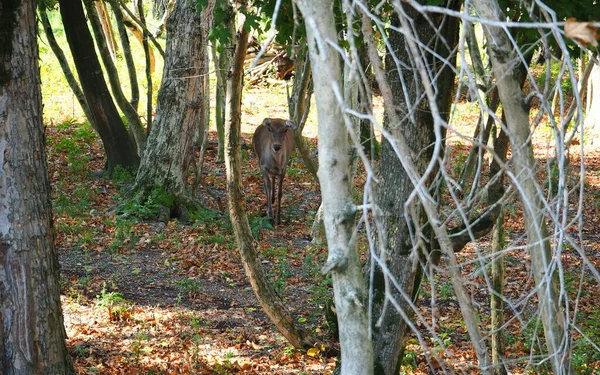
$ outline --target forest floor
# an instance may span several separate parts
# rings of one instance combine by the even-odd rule
[[[331,296],[331,279],[319,273],[328,249],[310,244],[310,229],[320,202],[318,185],[295,158],[288,170],[283,203],[282,225],[273,228],[265,217],[262,181],[250,143],[250,129],[244,136],[242,149],[244,185],[249,221],[255,236],[255,244],[269,278],[301,326],[311,332],[319,341],[308,351],[295,350],[280,335],[260,308],[244,272],[223,203],[225,199],[225,165],[216,161],[217,142],[213,133],[206,157],[201,193],[204,209],[191,222],[141,220],[137,215],[153,207],[120,207],[129,185],[117,177],[110,181],[93,172],[103,169],[104,157],[100,142],[87,127],[72,122],[47,127],[49,165],[58,249],[62,275],[63,306],[69,346],[78,374],[331,374],[336,362],[332,334],[324,319],[324,307]],[[430,368],[444,368],[449,373],[473,373],[474,352],[460,317],[460,311],[447,278],[441,275],[437,279],[425,281],[418,307],[423,316],[417,325],[431,346],[426,351],[414,336],[408,341],[406,374],[427,374]],[[583,229],[586,253],[598,270],[600,263],[600,152],[586,153],[586,178]],[[582,263],[573,250],[564,251],[564,265],[573,277],[571,286],[576,294],[581,286],[578,301],[579,317],[591,342],[600,343],[600,310],[596,308],[599,286],[586,272],[580,279]],[[521,316],[507,323],[506,344],[510,359],[530,358],[535,362],[537,328]],[[489,298],[481,276],[475,276],[477,264],[470,260],[486,245],[487,238],[476,246],[468,246],[459,256],[465,277],[471,277],[470,289],[482,320],[489,319]],[[525,253],[516,251],[507,254],[507,276],[506,293],[518,300],[522,291],[531,289],[532,279]],[[579,373],[600,372],[600,351],[587,342],[574,341]],[[515,239],[522,235],[523,227],[519,207],[507,210],[507,234]],[[538,367],[525,367],[522,360],[515,363],[512,373],[537,372]],[[451,147],[453,161],[463,160],[468,148]],[[431,337],[424,326],[435,321],[439,328],[438,337]],[[431,286],[437,288],[436,305],[432,310]],[[440,354],[434,362],[433,350]],[[253,127],[261,121],[253,118]]]

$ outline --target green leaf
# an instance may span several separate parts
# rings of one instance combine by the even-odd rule
[[[205,8],[208,4],[208,0],[195,0],[196,7],[196,11],[199,13],[201,12],[203,8]]]
[[[246,16],[246,20],[244,24],[244,28],[249,31],[253,30],[257,30],[259,31],[261,30],[260,25],[260,17],[257,16],[253,14],[247,14]]]

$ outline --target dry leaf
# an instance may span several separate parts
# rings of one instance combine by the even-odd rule
[[[594,26],[592,22],[578,22],[573,18],[569,18],[566,22],[564,28],[565,33],[566,37],[576,40],[583,44],[589,44],[597,48],[598,44],[597,39],[600,37],[597,33],[598,28]]]

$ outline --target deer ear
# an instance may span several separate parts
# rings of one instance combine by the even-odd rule
[[[290,127],[294,130],[296,130],[298,128],[296,124],[292,121],[291,120],[287,120],[285,124],[286,126]]]

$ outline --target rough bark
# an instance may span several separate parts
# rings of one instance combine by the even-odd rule
[[[329,252],[328,259],[321,272],[332,272],[335,303],[338,319],[339,334],[341,349],[341,374],[373,374],[373,351],[369,332],[368,309],[368,296],[362,272],[357,246],[353,237],[356,208],[352,200],[351,189],[353,183],[349,179],[351,167],[350,146],[340,104],[332,87],[342,88],[342,72],[337,51],[327,43],[337,44],[337,33],[335,28],[332,3],[315,0],[295,0],[306,22],[309,50],[313,73],[319,125],[319,173],[323,203],[324,220],[326,229]]]
[[[381,149],[380,180],[376,202],[381,211],[383,238],[388,242],[380,245],[386,253],[381,255],[383,259],[387,259],[387,267],[400,286],[402,291],[386,286],[386,278],[380,268],[375,268],[373,279],[373,339],[376,373],[391,375],[398,373],[407,325],[400,312],[393,308],[386,308],[386,293],[390,293],[406,314],[410,311],[409,301],[403,296],[412,296],[417,274],[418,254],[411,240],[411,232],[422,226],[423,211],[416,204],[414,217],[405,216],[405,205],[415,186],[389,139],[383,139]],[[414,162],[419,175],[423,174],[431,160],[435,141],[434,122],[427,99],[414,103],[424,90],[421,83],[414,78],[416,67],[406,41],[400,32],[392,32],[389,39],[395,55],[407,68],[399,70],[391,51],[387,54],[385,63],[389,85],[394,100],[395,112],[403,120],[399,123],[386,114],[383,125],[395,140],[402,135],[415,158]],[[436,30],[422,14],[407,5],[403,9],[413,20],[417,35],[424,44],[437,46],[439,55],[451,62],[451,51],[444,46],[455,46],[458,40],[457,19],[433,18],[442,26],[441,30]],[[443,69],[440,61],[429,54],[427,64],[435,69],[432,75],[439,74],[436,82],[438,98],[437,106],[441,111],[440,115],[447,119],[452,97],[454,74],[451,68]],[[400,22],[395,15],[393,25],[399,26]],[[448,7],[457,6],[457,2],[451,2]],[[431,183],[432,172],[425,186]],[[426,238],[432,234],[422,233]],[[404,88],[408,93],[408,99],[404,93]],[[412,220],[414,227],[408,227]],[[412,112],[417,106],[419,110]],[[446,38],[444,44],[441,38]]]
[[[75,374],[65,342],[66,336],[61,308],[60,296],[59,264],[54,242],[50,197],[50,187],[47,171],[38,60],[36,14],[36,1],[15,1],[3,3],[0,7],[0,130],[0,373],[6,375]]]
[[[225,156],[229,212],[243,266],[257,298],[262,308],[285,338],[296,348],[305,348],[310,347],[312,343],[304,331],[297,327],[294,320],[281,299],[276,293],[266,277],[262,265],[253,245],[253,239],[251,229],[247,220],[241,173],[241,148],[240,144],[241,132],[241,107],[242,97],[243,63],[248,43],[249,31],[243,26],[238,39],[234,57],[232,71],[227,82],[227,93],[225,121],[225,137],[226,141]]]
[[[520,60],[503,28],[484,25],[484,29],[489,45],[489,51],[501,101],[504,109],[509,138],[512,146],[515,174],[523,207],[524,220],[528,239],[528,250],[531,256],[532,266],[540,307],[540,317],[543,324],[549,359],[555,374],[572,373],[569,356],[569,346],[565,336],[565,317],[559,302],[557,286],[551,265],[552,251],[549,241],[542,203],[536,179],[535,162],[530,136],[529,113],[518,78],[518,74],[514,69],[514,62]],[[471,3],[480,17],[499,22],[507,19],[495,0],[476,0]]]
[[[107,157],[107,171],[110,176],[117,165],[124,168],[137,167],[139,163],[139,157],[137,153],[135,144],[129,135],[117,110],[104,80],[104,76],[94,48],[94,43],[88,28],[82,6],[81,0],[59,0],[61,15],[65,32],[86,100],[90,107],[94,121],[98,127],[98,132],[102,140]]]
[[[155,189],[159,188],[172,195],[181,198],[185,201],[192,200],[193,195],[188,184],[188,178],[194,155],[194,136],[197,129],[203,102],[209,98],[203,97],[203,77],[208,71],[208,63],[203,52],[207,47],[207,41],[204,36],[200,13],[196,12],[194,6],[186,0],[178,0],[167,24],[166,58],[161,87],[158,94],[156,119],[149,135],[147,144],[136,180],[136,189],[139,193],[140,200],[145,199],[145,195]],[[211,9],[205,8],[202,12],[211,12]],[[184,207],[171,207],[172,210]],[[176,211],[171,214],[177,215]]]

